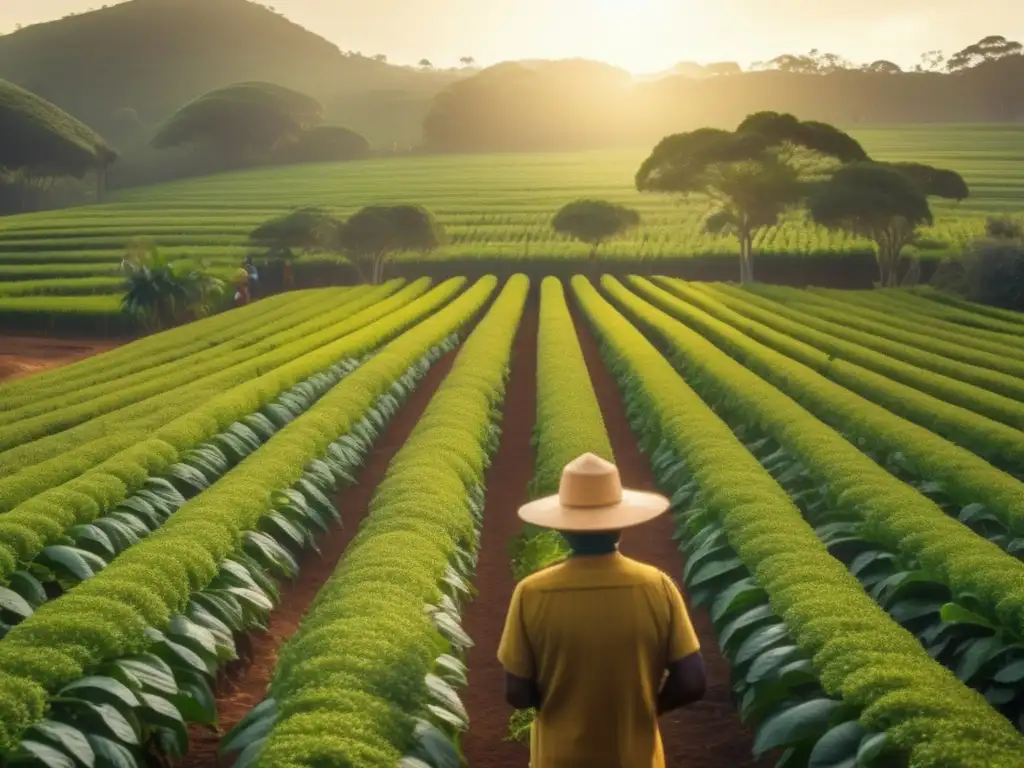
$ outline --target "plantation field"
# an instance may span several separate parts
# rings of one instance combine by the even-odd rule
[[[738,246],[732,239],[706,235],[700,227],[708,207],[698,200],[681,204],[670,196],[642,195],[633,189],[633,176],[646,153],[639,150],[559,154],[452,156],[382,159],[343,164],[294,166],[212,176],[116,193],[102,205],[16,216],[0,220],[0,298],[25,293],[76,295],[107,292],[107,282],[83,282],[84,277],[115,279],[127,243],[140,237],[158,245],[167,256],[199,258],[222,271],[244,260],[248,233],[262,222],[289,209],[306,205],[324,206],[343,216],[371,203],[418,202],[435,212],[448,233],[449,243],[431,255],[407,254],[405,260],[502,261],[536,258],[578,259],[587,257],[590,247],[556,236],[549,223],[557,208],[578,197],[600,197],[637,207],[643,215],[643,226],[601,247],[601,258],[612,260],[674,260],[700,256],[734,256]],[[856,129],[851,132],[879,159],[933,163],[961,171],[971,187],[971,197],[962,203],[935,202],[936,224],[923,238],[922,253],[929,258],[955,254],[967,242],[983,232],[985,214],[1018,212],[1024,200],[1024,183],[1018,169],[1024,157],[1024,128],[999,126],[910,126],[902,128]],[[754,246],[763,253],[815,256],[872,252],[868,242],[811,226],[795,215],[778,228],[760,234]],[[15,282],[58,280],[51,289],[16,287]]]
[[[963,302],[929,290],[859,292],[686,282],[666,277],[533,282],[521,274],[508,280],[456,278],[289,292],[0,387],[0,762],[59,766],[144,766],[162,756],[189,766],[394,766],[523,765],[530,711],[510,719],[494,654],[515,581],[565,558],[561,537],[519,524],[514,511],[525,500],[556,492],[562,466],[585,451],[616,461],[627,486],[661,491],[673,499],[672,513],[625,535],[622,551],[668,571],[683,584],[710,677],[706,700],[661,720],[668,766],[815,766],[1017,768],[1024,754],[1024,315]]]

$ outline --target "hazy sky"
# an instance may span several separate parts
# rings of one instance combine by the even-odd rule
[[[484,65],[507,59],[584,57],[605,60],[636,72],[657,71],[684,60],[703,62],[733,60],[745,65],[784,53],[802,53],[814,47],[860,61],[885,58],[903,65],[914,64],[922,51],[939,48],[949,53],[992,33],[1016,39],[1024,38],[1024,0],[674,0],[262,0],[295,21],[338,44],[342,49],[384,54],[397,63],[414,63],[425,56],[437,66],[455,66],[461,56],[471,56]],[[102,5],[105,0],[0,0],[0,30],[9,31],[17,24],[27,24]]]

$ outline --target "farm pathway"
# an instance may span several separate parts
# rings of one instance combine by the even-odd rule
[[[128,341],[112,339],[60,339],[43,337],[17,336],[0,334],[0,382],[11,381],[82,360],[91,356],[113,349]]]
[[[528,745],[505,741],[511,709],[503,700],[504,673],[496,657],[507,608],[515,587],[507,551],[509,544],[522,527],[515,512],[526,500],[528,484],[533,472],[534,457],[531,442],[536,413],[536,364],[539,317],[537,301],[533,299],[527,306],[516,337],[503,415],[501,441],[495,458],[488,472],[482,537],[475,582],[478,593],[466,609],[464,627],[475,644],[468,654],[469,685],[464,694],[464,702],[470,717],[470,728],[462,741],[463,754],[470,768],[525,768],[529,760]]]
[[[757,762],[751,755],[752,733],[740,720],[731,699],[730,666],[718,651],[710,619],[704,608],[691,609],[691,617],[701,644],[701,651],[707,667],[708,691],[702,701],[661,718],[661,727],[667,768],[749,768],[773,765],[773,761],[766,759]],[[650,491],[658,491],[648,462],[639,449],[626,415],[626,407],[617,385],[602,361],[597,341],[584,319],[574,312],[574,321],[592,383],[598,399],[624,486]],[[685,562],[672,538],[674,526],[670,515],[665,515],[650,523],[627,532],[623,535],[622,550],[626,555],[658,567],[678,581]]]
[[[183,765],[192,768],[216,768],[221,765],[217,753],[221,737],[237,724],[248,711],[262,700],[274,672],[279,648],[297,629],[311,602],[333,573],[341,557],[366,515],[373,493],[384,477],[389,463],[408,438],[433,395],[449,372],[459,348],[437,361],[397,412],[375,444],[359,475],[357,484],[339,493],[334,500],[343,520],[342,525],[336,526],[318,542],[322,555],[309,550],[300,559],[300,572],[297,581],[281,585],[281,602],[271,615],[267,632],[251,635],[248,648],[240,648],[240,659],[230,666],[219,682],[216,694],[221,734],[196,726],[190,727],[190,751]]]

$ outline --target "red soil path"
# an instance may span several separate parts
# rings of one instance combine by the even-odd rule
[[[118,340],[58,339],[53,338],[0,335],[0,382],[18,379],[81,360],[96,354],[108,351],[127,342]]]
[[[516,513],[519,506],[527,500],[527,486],[533,474],[534,454],[531,442],[536,413],[536,372],[538,309],[535,300],[527,308],[516,337],[511,363],[511,375],[504,404],[501,441],[493,463],[488,472],[482,537],[475,582],[478,593],[464,614],[464,627],[475,644],[468,654],[469,684],[462,697],[471,719],[470,728],[462,743],[464,757],[471,768],[524,768],[530,759],[528,745],[505,740],[512,711],[503,700],[504,672],[496,657],[506,611],[515,587],[508,556],[508,546],[522,527]]]
[[[701,644],[701,652],[707,668],[708,690],[702,701],[667,715],[660,720],[667,768],[737,768],[771,766],[775,762],[767,758],[757,761],[751,755],[752,733],[740,720],[731,699],[730,666],[717,649],[710,619],[704,608],[690,609],[691,618]],[[648,461],[640,451],[627,419],[625,404],[615,381],[603,364],[598,344],[585,321],[577,316],[574,320],[592,382],[600,405],[615,457],[624,485],[653,492],[658,490]],[[668,514],[648,524],[629,531],[623,536],[622,549],[624,554],[655,566],[669,574],[678,582],[685,561],[672,538],[674,523]]]
[[[393,418],[374,446],[359,475],[357,484],[339,493],[334,500],[343,520],[342,525],[334,528],[318,542],[322,554],[307,552],[300,560],[300,571],[297,581],[281,585],[281,602],[271,615],[267,632],[249,636],[248,647],[240,650],[242,658],[230,665],[218,684],[217,703],[221,734],[196,726],[191,726],[189,755],[182,764],[194,768],[212,768],[229,762],[218,762],[217,750],[222,735],[235,726],[250,709],[260,702],[273,675],[279,648],[297,629],[311,602],[333,573],[341,557],[367,513],[372,494],[382,480],[393,457],[406,441],[432,397],[451,368],[458,350],[454,350],[436,362]]]

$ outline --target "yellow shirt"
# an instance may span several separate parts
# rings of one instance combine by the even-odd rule
[[[531,731],[531,768],[663,768],[665,763],[657,719],[657,695],[668,665],[700,649],[681,595],[672,580],[661,571],[616,553],[602,556],[576,557],[527,577],[516,586],[497,656],[506,670],[515,676],[537,681],[544,702]]]

